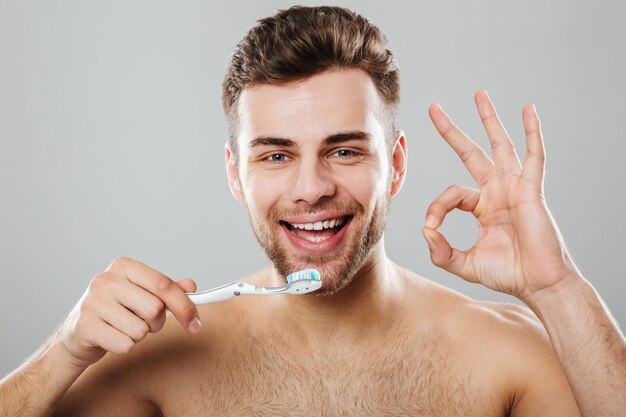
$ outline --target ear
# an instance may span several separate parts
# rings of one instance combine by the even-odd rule
[[[397,130],[397,137],[392,154],[392,174],[391,172],[392,178],[390,196],[393,197],[399,192],[403,184],[406,172],[407,156],[407,149],[405,133],[401,130]]]
[[[244,204],[243,194],[241,188],[238,172],[237,165],[235,161],[235,157],[232,152],[227,143],[226,142],[225,149],[225,162],[228,181],[229,187],[232,194],[236,200],[243,204]]]

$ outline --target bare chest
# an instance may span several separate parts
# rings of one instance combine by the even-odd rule
[[[187,375],[177,376],[178,384],[162,400],[160,406],[163,416],[359,416],[505,416],[507,411],[501,408],[500,394],[497,389],[483,385],[471,365],[457,363],[444,343],[434,344],[409,337],[400,338],[393,343],[357,346],[352,350],[299,351],[275,336],[250,339],[227,354],[208,358],[202,365],[188,368]]]

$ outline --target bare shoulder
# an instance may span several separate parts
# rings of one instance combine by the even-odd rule
[[[485,384],[497,384],[505,390],[512,416],[575,416],[579,414],[573,395],[545,328],[535,314],[525,306],[509,303],[476,300],[438,284],[431,282],[426,293],[430,307],[438,317],[436,321],[449,338],[456,352],[470,363],[475,364],[474,375]]]
[[[428,314],[452,337],[460,339],[465,343],[470,342],[481,343],[489,341],[494,343],[515,346],[519,352],[528,351],[528,355],[535,350],[546,356],[550,356],[553,352],[548,336],[543,325],[532,311],[526,307],[518,304],[476,300],[452,289],[431,281],[426,280],[423,292],[423,303]]]
[[[504,351],[499,355],[501,361],[507,365],[510,370],[510,377],[515,385],[515,394],[512,400],[511,416],[579,416],[580,414],[571,389],[543,324],[529,308],[521,305],[483,301],[475,302],[478,315],[483,317],[481,325],[483,335],[491,325],[497,333],[495,336],[500,342]]]

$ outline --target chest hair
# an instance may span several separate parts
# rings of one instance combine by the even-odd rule
[[[472,377],[471,366],[458,362],[444,337],[428,335],[417,335],[397,328],[394,337],[366,343],[347,350],[345,343],[335,341],[333,345],[342,347],[335,350],[331,345],[315,350],[298,351],[277,332],[242,336],[228,354],[207,358],[197,375],[191,377],[197,383],[185,388],[185,394],[170,402],[173,415],[256,416],[499,416],[506,414],[493,405],[498,401]]]

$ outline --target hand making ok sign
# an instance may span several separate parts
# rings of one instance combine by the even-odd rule
[[[514,295],[526,302],[567,283],[579,274],[567,251],[562,238],[545,202],[543,185],[545,156],[539,119],[533,105],[526,105],[522,112],[526,136],[526,153],[523,166],[519,160],[514,147],[485,90],[475,93],[475,102],[481,119],[489,137],[493,154],[493,161],[479,146],[460,130],[436,103],[430,106],[429,114],[439,133],[460,157],[480,188],[476,189],[455,185],[451,186],[433,201],[428,208],[425,226],[422,231],[429,245],[431,259],[434,264],[470,282],[480,283],[494,290]],[[441,225],[447,213],[456,208],[471,212],[478,222],[478,239],[470,249],[463,251],[453,248],[436,229]]]

